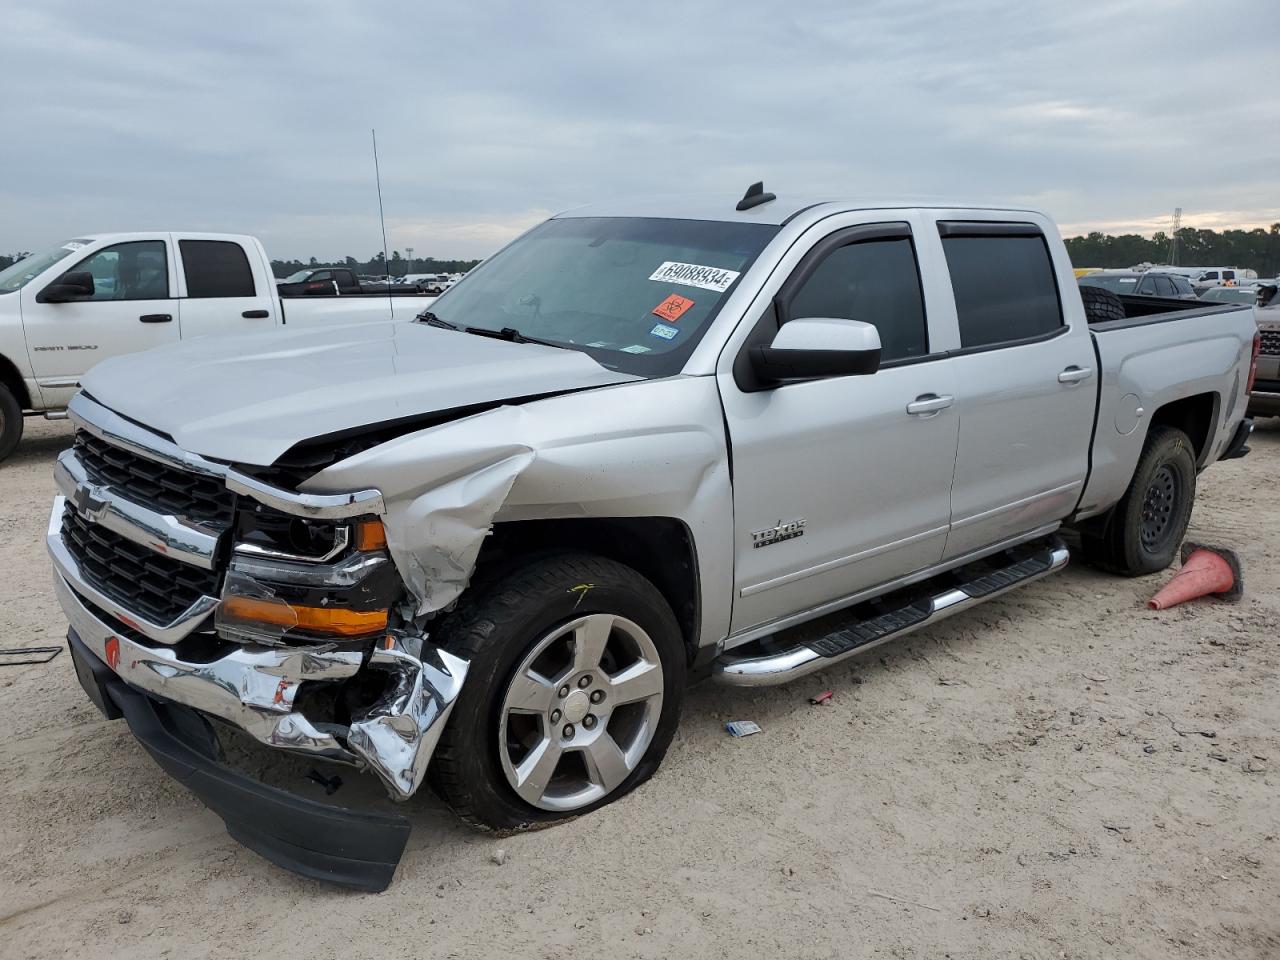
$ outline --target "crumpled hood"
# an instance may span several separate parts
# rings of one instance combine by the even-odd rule
[[[241,463],[269,465],[296,443],[319,436],[462,407],[631,381],[635,376],[608,370],[581,352],[532,344],[514,343],[406,322],[375,322],[293,332],[281,331],[227,338],[204,338],[104,361],[82,379],[84,390],[110,408],[142,424],[171,436],[181,448],[209,457]]]

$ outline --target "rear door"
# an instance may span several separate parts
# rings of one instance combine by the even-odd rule
[[[951,528],[944,553],[947,560],[1036,530],[1064,518],[1075,507],[1086,475],[1097,393],[1097,365],[1083,310],[1077,297],[1065,311],[1060,291],[1074,289],[1069,262],[1060,240],[1040,223],[940,220],[933,242],[941,244],[953,294],[961,347],[952,354],[958,386],[959,441],[952,492]],[[1060,254],[1056,259],[1050,254],[1050,234]]]
[[[922,282],[911,222],[894,211],[890,222],[859,223],[867,214],[842,214],[814,227],[786,256],[748,313],[750,332],[739,331],[720,359],[718,377],[732,450],[735,548],[733,632],[739,632],[826,604],[939,562],[946,537],[958,422],[951,404],[957,392],[952,364],[945,356],[951,337],[934,323],[934,305],[942,296]],[[751,344],[770,342],[781,324],[799,317],[834,317],[867,321],[878,327],[882,343],[882,366],[874,375],[837,377],[761,388],[744,379],[740,366]]]
[[[184,340],[204,336],[256,332],[272,328],[276,322],[276,302],[273,286],[253,245],[243,240],[193,235],[178,235],[176,244],[180,266],[180,302],[181,336]]]
[[[177,307],[172,249],[167,234],[136,234],[128,242],[106,243],[72,262],[53,282],[67,272],[88,272],[94,277],[94,295],[71,302],[50,303],[42,295],[51,283],[29,283],[21,290],[23,319],[33,370],[45,402],[51,409],[63,407],[77,388],[79,377],[101,360],[166,344],[178,340]]]

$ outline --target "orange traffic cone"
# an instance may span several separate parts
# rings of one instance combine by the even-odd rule
[[[1185,542],[1181,551],[1182,566],[1177,575],[1147,603],[1150,609],[1165,609],[1192,599],[1213,594],[1230,601],[1238,600],[1243,592],[1243,572],[1238,558],[1234,552],[1226,548],[1214,547]]]

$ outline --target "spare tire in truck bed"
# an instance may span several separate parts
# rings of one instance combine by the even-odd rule
[[[1104,288],[1083,284],[1079,288],[1088,323],[1092,324],[1115,320],[1122,320],[1126,318],[1125,308],[1119,296]]]

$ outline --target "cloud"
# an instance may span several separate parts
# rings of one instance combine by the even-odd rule
[[[546,212],[622,194],[710,192],[732,199],[761,176],[777,192],[855,196],[932,195],[1037,204],[1074,229],[1153,223],[1180,205],[1189,224],[1238,213],[1240,223],[1264,222],[1280,200],[1273,164],[1280,151],[1273,43],[1206,41],[1205,7],[1172,0],[1153,12],[1137,0],[1031,5],[1015,0],[763,3],[756,0],[652,3],[625,8],[574,3],[370,6],[233,0],[202,6],[147,0],[112,5],[109,13],[73,0],[9,6],[0,45],[5,134],[0,140],[0,250],[30,249],[88,231],[155,227],[259,233],[274,257],[366,255],[382,247],[368,131],[377,127],[390,244],[444,257],[486,255]],[[1214,23],[1248,23],[1250,37],[1277,36],[1280,8],[1270,0],[1227,0],[1214,8]]]

